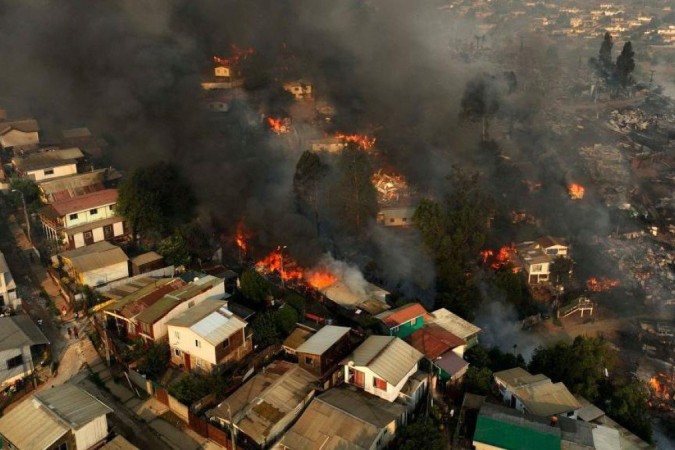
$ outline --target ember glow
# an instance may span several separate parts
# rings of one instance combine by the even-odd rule
[[[568,192],[571,199],[574,200],[583,199],[585,191],[585,188],[581,185],[577,183],[573,183],[568,186]]]
[[[255,49],[249,48],[242,49],[232,44],[231,49],[232,56],[226,57],[213,56],[214,63],[220,65],[227,67],[238,64],[239,63],[255,53]]]
[[[267,117],[267,123],[270,128],[273,132],[277,134],[282,134],[290,132],[290,124],[288,119],[277,118],[271,117]]]
[[[649,381],[649,385],[651,396],[651,400],[648,402],[650,407],[655,408],[672,413],[675,411],[675,376],[660,372],[654,375]]]
[[[371,180],[378,193],[378,201],[381,203],[386,203],[399,201],[401,196],[406,194],[408,187],[408,183],[402,175],[390,173],[391,174],[385,173],[381,170],[379,170],[375,173],[374,173]]]
[[[490,249],[482,251],[480,253],[484,265],[489,265],[492,269],[497,270],[501,268],[505,265],[511,262],[512,257],[515,253],[515,244],[510,244],[512,245],[500,247],[500,251],[496,252]],[[518,272],[518,269],[514,267],[514,272]]]
[[[247,241],[251,237],[251,233],[245,229],[242,219],[237,226],[235,237],[235,241],[243,256],[247,255],[248,250],[248,246]]]
[[[338,278],[328,270],[322,267],[311,269],[304,269],[288,255],[282,255],[281,249],[276,249],[264,258],[256,263],[256,268],[259,272],[267,274],[276,273],[285,281],[293,281],[298,282],[303,281],[317,289],[322,289],[336,282]]]
[[[372,150],[376,142],[376,138],[367,136],[368,135],[353,134],[345,135],[347,134],[337,133],[336,138],[343,140],[346,144],[353,143],[357,144],[360,149],[368,151],[368,150]]]
[[[592,277],[587,280],[586,285],[588,290],[592,292],[602,292],[607,291],[611,289],[620,285],[620,281],[618,280],[608,279],[603,277],[595,278],[597,277]]]

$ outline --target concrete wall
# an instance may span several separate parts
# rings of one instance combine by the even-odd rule
[[[70,175],[77,174],[77,166],[74,162],[73,164],[65,165],[46,169],[42,169],[30,171],[26,171],[26,175],[32,179],[37,182],[40,181],[53,178]],[[50,170],[54,171],[50,175],[45,172]]]
[[[106,204],[95,207],[96,213],[92,214],[92,209],[85,210],[69,214],[65,216],[65,228],[70,228],[108,218],[116,216],[113,208],[116,203],[106,203]],[[77,217],[73,219],[70,216],[77,213]]]
[[[105,439],[108,433],[108,428],[106,415],[101,415],[79,429],[74,431],[77,450],[86,450]]]
[[[177,415],[183,420],[187,423],[189,420],[189,408],[185,405],[172,396],[168,394],[168,405],[171,411]]]
[[[129,277],[129,269],[127,261],[123,261],[106,267],[85,272],[80,274],[79,281],[81,284],[93,287],[113,281]]]
[[[29,345],[22,348],[11,349],[0,351],[0,385],[10,384],[21,378],[23,378],[31,374],[33,365],[32,358]],[[7,365],[7,360],[20,355],[24,356],[21,364],[10,369]]]

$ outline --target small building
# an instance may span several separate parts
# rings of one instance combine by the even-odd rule
[[[461,379],[468,369],[469,363],[463,359],[463,354],[466,347],[466,341],[454,335],[445,329],[433,323],[427,325],[423,328],[412,333],[408,338],[408,342],[425,356],[432,373],[436,375],[444,382],[455,382]]]
[[[315,397],[299,419],[288,431],[274,448],[284,450],[314,450],[323,449],[328,450],[347,449],[380,450],[386,448],[391,442],[400,426],[406,423],[406,408],[400,404],[388,402],[370,394],[348,387],[337,387]]]
[[[79,148],[69,148],[67,149],[58,149],[29,153],[23,156],[15,156],[12,160],[12,164],[19,175],[37,182],[48,179],[76,174],[78,162],[84,158],[84,155]]]
[[[105,189],[84,195],[55,202],[42,208],[39,213],[40,219],[45,233],[48,237],[69,249],[75,249],[103,241],[118,239],[126,235],[128,231],[124,218],[116,214],[115,209],[118,193],[116,189]]]
[[[164,267],[164,261],[162,256],[152,250],[151,252],[147,252],[130,259],[131,271],[132,277]]]
[[[324,137],[326,138],[314,139],[309,141],[309,146],[312,152],[321,152],[336,153],[341,151],[347,146],[344,140],[337,137]]]
[[[16,309],[20,306],[21,300],[17,295],[17,287],[4,255],[1,251],[0,254],[0,309],[3,310],[8,307]]]
[[[413,225],[413,218],[416,208],[411,206],[409,207],[389,207],[381,208],[378,213],[376,218],[376,222],[387,227],[404,227]]]
[[[121,248],[106,241],[102,241],[91,245],[60,253],[52,257],[55,266],[63,270],[74,283],[81,286],[87,285],[93,287],[104,285],[110,282],[129,277],[128,257]]]
[[[396,336],[403,339],[417,330],[424,328],[424,319],[427,314],[426,310],[420,303],[411,303],[383,312],[375,316],[382,324],[388,335],[392,336]]]
[[[0,147],[5,150],[13,149],[18,150],[37,147],[39,144],[39,127],[38,122],[34,119],[22,119],[24,120],[4,121],[0,122]]]
[[[313,95],[312,89],[312,85],[310,82],[303,80],[297,80],[293,81],[290,81],[283,83],[283,89],[290,93],[294,96],[296,100],[302,100],[311,99]]]
[[[504,410],[493,408],[485,402],[479,413],[473,438],[473,445],[476,450],[510,449],[533,450],[561,450],[561,444],[560,430],[536,421],[530,420],[526,417],[517,417]]]
[[[481,330],[479,327],[463,319],[455,314],[444,308],[440,308],[432,312],[427,318],[427,322],[435,324],[443,328],[452,334],[466,341],[466,346],[465,350],[470,348],[478,343],[478,336]]]
[[[551,265],[558,256],[568,257],[568,244],[562,239],[549,236],[545,236],[533,241],[528,241],[516,245],[516,257],[514,262],[516,266],[527,274],[528,283],[532,284],[536,284],[549,281]]]
[[[139,450],[139,448],[132,444],[126,439],[122,435],[118,435],[101,447],[100,446],[99,450]]]
[[[0,384],[3,388],[29,376],[33,373],[35,366],[32,355],[36,351],[41,347],[46,346],[49,342],[42,332],[35,324],[29,316],[25,315],[0,317]]]
[[[188,309],[166,323],[171,353],[171,361],[174,365],[182,367],[187,371],[195,369],[208,373],[218,365],[239,361],[252,351],[252,334],[246,330],[247,322],[233,314],[227,307],[227,301],[210,299]]]
[[[283,361],[275,361],[253,377],[215,408],[207,412],[210,421],[227,429],[234,425],[237,440],[248,448],[269,448],[296,419],[314,397],[316,377],[296,364]]]
[[[104,442],[109,433],[107,417],[113,410],[84,390],[72,384],[67,383],[37,393],[0,418],[0,431],[6,448],[25,450],[86,450],[98,447]]]
[[[296,351],[300,367],[301,367],[319,378],[323,378],[337,371],[340,361],[351,351],[350,328],[330,325],[326,325],[299,346]],[[333,380],[326,380],[326,385],[322,387],[326,389],[334,385],[338,382],[338,377],[333,377]]]
[[[422,353],[400,339],[392,336],[370,336],[350,355],[343,361],[344,367],[344,378],[345,382],[386,400],[392,402],[398,399],[407,382],[418,370],[418,364],[423,357]]]
[[[304,326],[298,325],[284,341],[282,347],[287,355],[297,356],[297,348],[299,347],[313,335],[316,332]]]
[[[547,377],[542,374],[533,375],[521,368],[518,367],[494,373],[494,379],[505,403],[521,412],[543,417],[548,417],[561,415],[565,417],[576,419],[578,411],[583,407],[578,400],[573,396],[562,382],[554,383]]]
[[[337,305],[348,310],[362,310],[374,315],[378,314],[386,310],[390,309],[387,299],[389,295],[389,292],[371,283],[366,283],[362,290],[358,291],[353,289],[347,284],[341,281],[337,281],[320,290],[325,297]]]

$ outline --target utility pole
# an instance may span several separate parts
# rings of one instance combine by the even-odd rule
[[[25,218],[27,230],[27,234],[28,240],[32,247],[32,244],[30,224],[30,223],[28,214],[24,195],[22,191],[13,188],[12,192],[15,192],[20,194],[24,211]]]

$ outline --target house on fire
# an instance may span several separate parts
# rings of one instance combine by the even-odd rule
[[[582,407],[578,400],[573,396],[562,382],[554,383],[547,377],[542,374],[533,375],[521,368],[518,367],[494,373],[494,378],[504,403],[521,412],[543,417],[548,417],[560,415],[570,418],[576,419],[578,412]]]
[[[310,82],[303,80],[297,80],[293,81],[283,82],[283,89],[293,95],[296,100],[312,99],[312,85]]]
[[[25,400],[0,418],[0,432],[5,448],[25,450],[86,450],[100,447],[109,435],[107,417],[113,410],[84,390],[72,384],[68,383],[35,393],[31,399]]]
[[[129,277],[128,257],[122,249],[106,241],[102,241],[91,245],[60,253],[52,257],[53,266],[67,275],[73,283],[82,286],[86,285],[92,287],[102,286],[110,282]]]
[[[187,371],[196,369],[209,374],[216,365],[239,361],[252,351],[252,333],[247,328],[247,323],[229,310],[227,301],[210,299],[203,301],[199,304],[188,309],[166,323],[171,354],[171,362],[175,365],[183,368]]]
[[[404,405],[387,401],[352,387],[340,386],[315,397],[296,423],[288,431],[274,448],[281,450],[296,450],[319,449],[331,450],[344,449],[359,449],[382,450],[390,444],[400,426],[406,423],[407,411]]]
[[[0,147],[5,150],[18,150],[32,148],[36,148],[39,143],[39,127],[38,122],[34,119],[22,119],[24,120],[0,121]]]
[[[12,160],[12,164],[19,176],[30,179],[36,182],[53,178],[77,174],[78,170],[78,163],[84,159],[84,155],[79,148],[69,148],[67,149],[56,149],[29,153],[23,156],[15,156]]]
[[[398,400],[412,410],[423,395],[427,382],[426,375],[418,373],[419,363],[423,358],[423,354],[402,340],[392,336],[370,336],[349,356],[343,360],[345,382],[390,402]]]
[[[126,223],[122,217],[117,215],[115,210],[118,194],[117,189],[105,189],[87,194],[54,202],[42,208],[39,213],[40,220],[46,235],[53,240],[69,249],[75,249],[103,241],[113,240],[124,237],[128,231]]]
[[[516,245],[516,256],[514,264],[527,274],[528,283],[532,284],[536,284],[549,281],[551,265],[558,256],[568,257],[569,245],[562,239],[549,236],[545,236],[533,241],[528,241]]]
[[[378,314],[391,308],[386,300],[391,293],[370,283],[355,288],[341,281],[337,281],[319,291],[325,296],[325,298],[339,306],[348,310],[362,310],[374,315]]]
[[[35,324],[29,316],[25,315],[0,317],[0,386],[5,387],[21,379],[28,377],[33,373],[35,366],[32,356],[34,352],[50,343],[42,332]]]
[[[212,423],[216,423],[227,429],[234,426],[239,444],[249,448],[269,448],[299,415],[314,396],[317,377],[296,364],[284,361],[276,361],[266,367],[264,371],[257,374],[216,407],[206,413]]]

